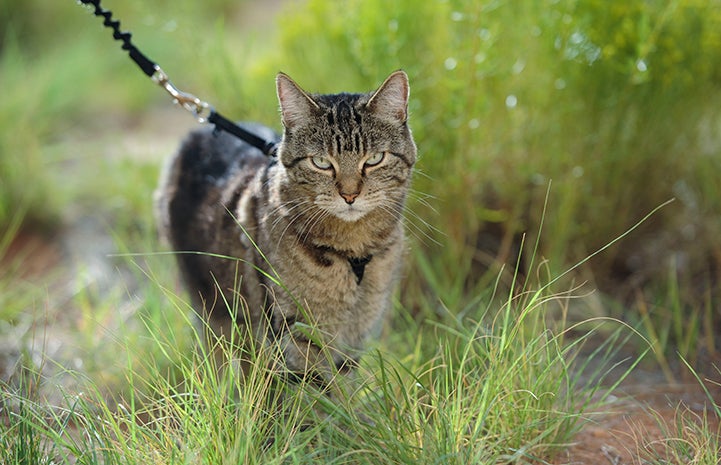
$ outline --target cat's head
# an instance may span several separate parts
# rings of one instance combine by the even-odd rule
[[[389,76],[377,90],[363,94],[347,94],[319,95],[306,93],[287,74],[278,74],[276,82],[284,131],[278,157],[286,170],[292,195],[299,202],[311,202],[319,209],[345,221],[357,221],[376,209],[384,209],[389,212],[399,213],[404,201],[416,156],[416,148],[407,122],[409,89],[408,79],[404,71],[396,71]]]

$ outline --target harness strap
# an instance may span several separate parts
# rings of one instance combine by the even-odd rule
[[[277,144],[276,142],[264,139],[234,123],[213,110],[211,109],[210,115],[208,116],[207,121],[208,122],[215,125],[216,129],[221,129],[235,136],[249,144],[261,150],[266,155],[272,157],[276,156]]]
[[[250,132],[217,113],[211,105],[191,94],[181,91],[172,84],[169,78],[161,68],[136,48],[131,41],[132,33],[120,31],[120,21],[112,19],[112,12],[104,9],[100,6],[100,0],[78,0],[81,4],[94,6],[93,15],[104,18],[103,25],[111,29],[115,40],[122,42],[122,49],[127,51],[130,57],[144,73],[169,93],[175,102],[193,114],[200,123],[210,123],[215,125],[216,129],[226,131],[260,150],[266,155],[272,157],[276,155],[277,144],[273,141],[266,140],[256,134]]]
[[[364,257],[358,258],[348,258],[348,261],[351,267],[351,268],[357,279],[357,284],[361,285],[360,284],[363,278],[366,265],[370,262],[373,257],[372,254]]]

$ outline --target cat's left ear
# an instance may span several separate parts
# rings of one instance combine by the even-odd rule
[[[283,73],[279,73],[276,78],[277,95],[279,100],[283,125],[288,129],[290,129],[302,123],[303,121],[308,119],[313,111],[319,108],[316,102],[304,91],[287,75]]]
[[[381,118],[397,124],[402,124],[406,122],[408,114],[409,84],[407,75],[404,71],[398,70],[390,75],[376,91],[372,95],[366,105],[375,115]]]

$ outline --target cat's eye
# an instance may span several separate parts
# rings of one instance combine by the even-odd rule
[[[331,162],[328,158],[320,156],[315,156],[311,158],[311,160],[312,164],[317,168],[323,170],[327,170],[332,168],[333,166]]]
[[[365,161],[365,165],[368,166],[375,166],[381,163],[383,160],[385,156],[385,152],[377,152],[372,155]]]

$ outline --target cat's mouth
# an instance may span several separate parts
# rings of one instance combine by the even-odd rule
[[[330,211],[333,215],[342,220],[348,222],[354,222],[359,220],[365,216],[368,212],[368,209],[360,206],[356,203],[350,204],[344,204],[341,206],[336,206]]]
[[[360,220],[375,208],[376,203],[366,198],[359,198],[350,203],[344,200],[339,196],[335,197],[325,196],[320,196],[314,200],[315,206],[327,214],[346,222],[355,222]]]

